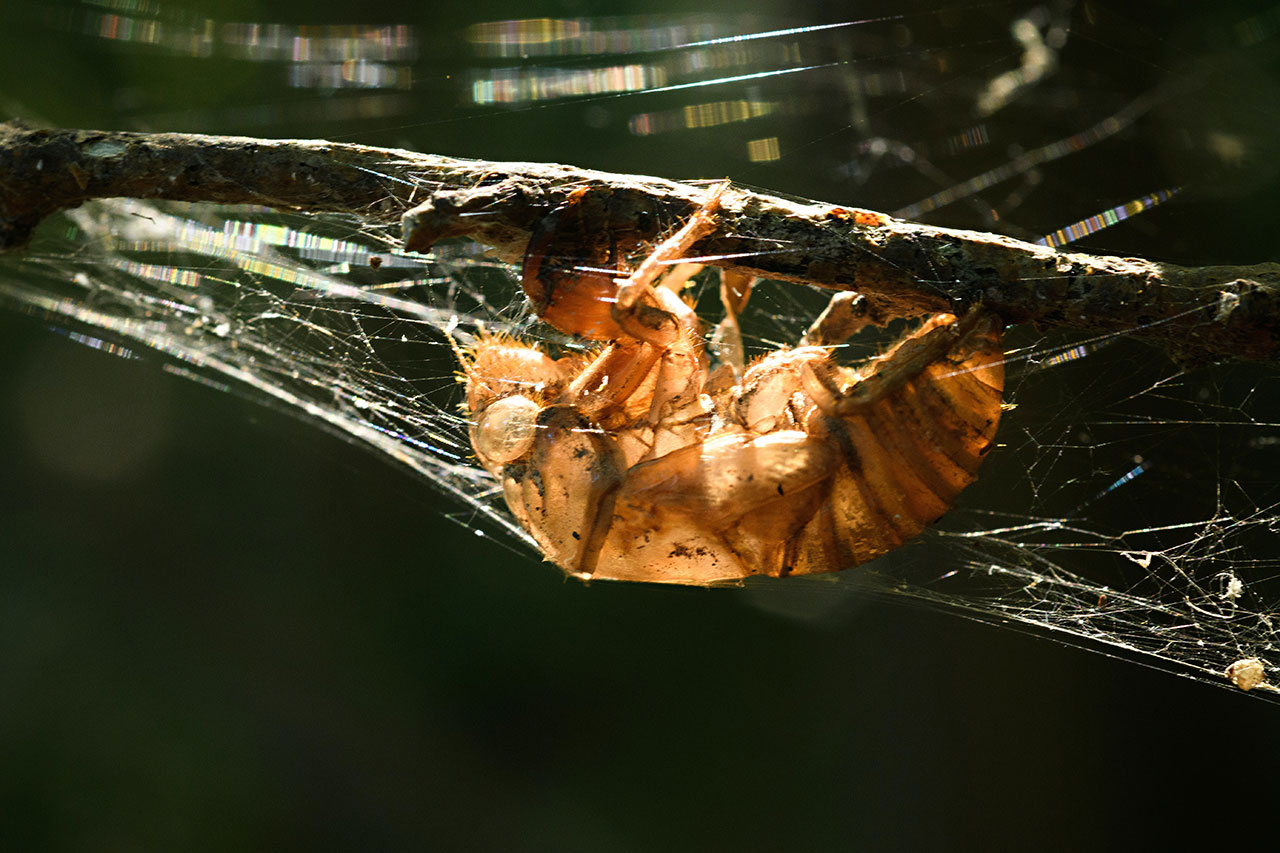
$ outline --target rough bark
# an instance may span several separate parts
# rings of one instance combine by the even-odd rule
[[[386,223],[401,219],[406,249],[424,251],[441,238],[468,237],[490,245],[501,258],[521,258],[532,230],[552,210],[574,197],[583,221],[595,223],[617,249],[627,251],[651,242],[699,206],[707,186],[551,164],[479,161],[317,140],[276,140],[179,134],[33,129],[18,123],[0,124],[0,251],[21,248],[44,217],[94,198],[127,197],[230,204],[249,203],[310,212],[342,212]],[[1123,332],[1152,343],[1183,364],[1233,360],[1280,361],[1280,264],[1187,268],[1145,260],[1064,252],[998,235],[928,226],[874,212],[781,198],[734,187],[722,196],[716,231],[692,248],[709,263],[753,275],[864,293],[885,316],[915,315],[981,303],[1008,322],[1067,328],[1093,334]]]

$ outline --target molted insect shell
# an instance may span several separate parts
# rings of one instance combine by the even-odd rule
[[[835,364],[821,348],[804,348],[773,353],[749,369],[740,386],[728,390],[724,409],[737,419],[736,432],[712,433],[699,443],[630,468],[624,475],[596,563],[561,563],[582,577],[708,585],[757,574],[781,576],[835,571],[868,562],[908,542],[947,511],[964,488],[972,482],[995,436],[1001,406],[1003,375],[999,320],[974,313],[962,318],[937,314],[880,359],[856,370]]]

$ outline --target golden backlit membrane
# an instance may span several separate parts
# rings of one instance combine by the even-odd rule
[[[682,108],[641,114],[631,117],[629,128],[632,134],[642,136],[679,130],[705,128],[746,121],[771,115],[779,108],[779,103],[774,101],[748,100],[743,99],[688,105]]]
[[[748,159],[752,162],[764,162],[777,160],[781,158],[779,143],[777,137],[770,137],[761,139],[752,140],[747,143]]]
[[[1111,208],[1048,234],[1035,241],[1039,245],[1057,247],[1073,242],[1152,208],[1176,196],[1181,188],[1176,187],[1156,192]]]
[[[540,18],[485,22],[472,25],[466,32],[466,38],[480,56],[511,58],[614,54],[664,50],[691,43],[725,37],[744,24],[739,18],[732,21],[701,17],[650,17],[646,16],[566,19]]]

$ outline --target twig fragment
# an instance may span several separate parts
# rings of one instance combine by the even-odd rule
[[[35,129],[11,122],[0,126],[0,251],[21,248],[44,217],[95,198],[126,197],[234,204],[249,203],[310,212],[341,212],[384,223],[401,218],[405,247],[418,252],[447,237],[469,237],[489,245],[500,258],[520,259],[534,225],[577,190],[586,215],[626,251],[651,242],[702,204],[706,186],[550,164],[478,161],[317,140],[272,140],[194,135]],[[1227,360],[1280,361],[1280,264],[1187,268],[1145,260],[1063,252],[993,234],[933,227],[852,208],[782,198],[733,187],[724,192],[715,231],[692,248],[705,262],[747,275],[801,282],[865,295],[871,315],[902,316],[957,309],[980,302],[1009,322],[1068,328],[1094,334],[1124,332],[1158,346],[1178,362],[1193,364]]]

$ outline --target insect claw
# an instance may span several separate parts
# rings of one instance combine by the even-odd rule
[[[827,346],[842,343],[869,325],[883,325],[883,319],[874,313],[870,301],[863,295],[855,291],[844,291],[834,295],[824,310],[810,326],[800,341],[800,346]]]

